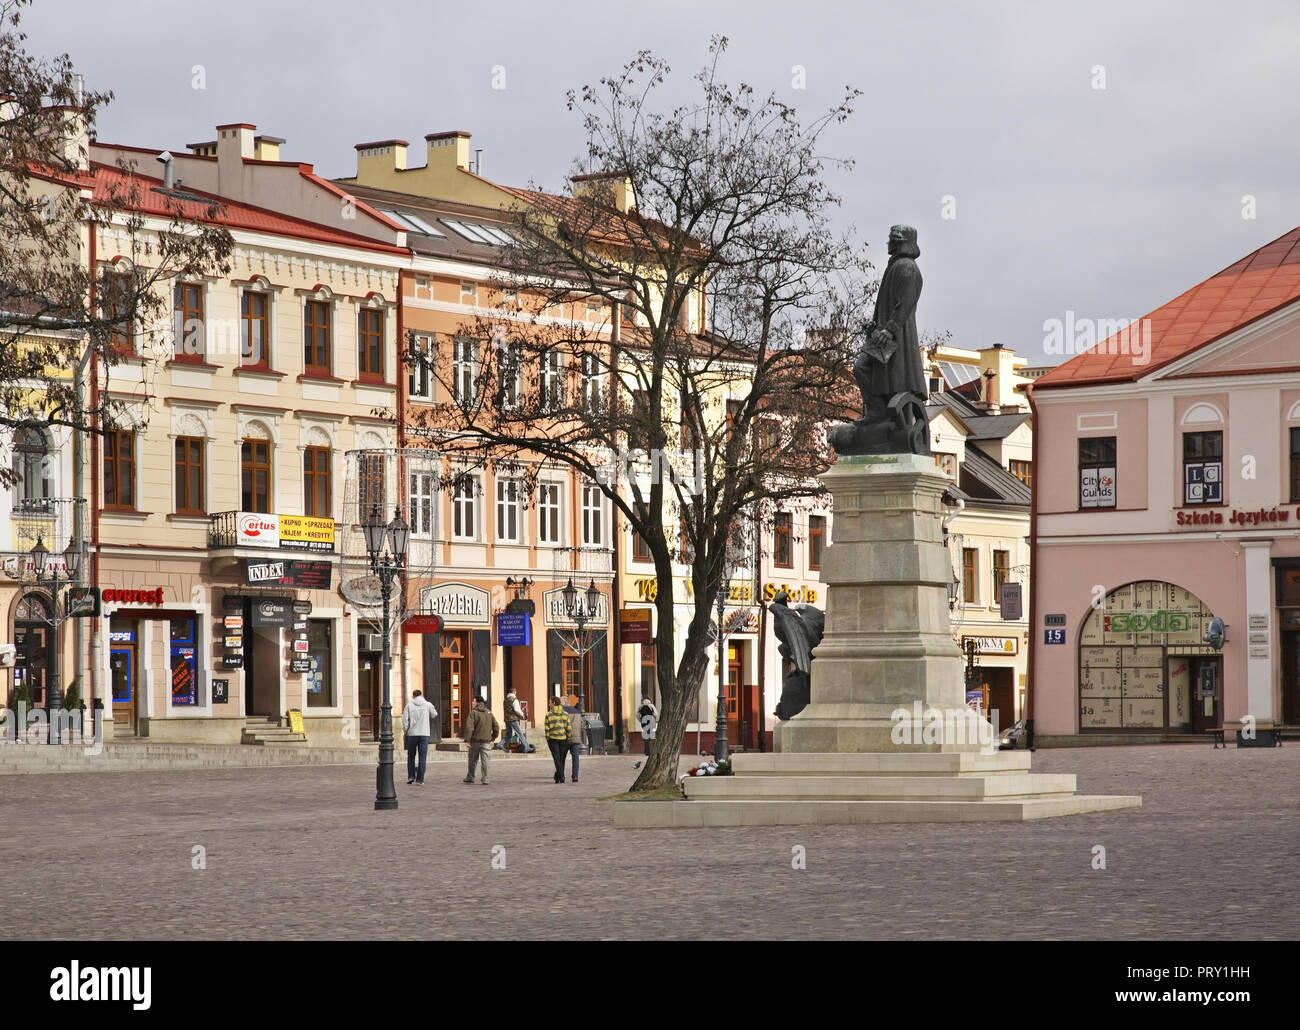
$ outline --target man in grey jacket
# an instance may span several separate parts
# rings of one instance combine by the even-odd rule
[[[424,785],[429,740],[431,733],[432,720],[437,713],[433,705],[425,700],[420,690],[414,690],[412,696],[412,701],[403,709],[402,722],[408,756],[408,784]],[[418,750],[418,771],[415,763]]]

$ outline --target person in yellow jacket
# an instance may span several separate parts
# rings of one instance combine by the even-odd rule
[[[561,698],[557,696],[551,699],[551,704],[545,719],[545,733],[555,766],[554,783],[565,783],[564,774],[565,757],[569,750],[570,717],[564,710]]]

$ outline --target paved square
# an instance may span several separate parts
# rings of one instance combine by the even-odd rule
[[[598,938],[994,938],[1293,939],[1300,930],[1300,901],[1292,887],[1300,844],[1300,747],[1217,751],[1206,745],[1039,750],[1034,771],[1078,773],[1081,793],[1141,793],[1142,809],[1030,823],[643,831],[615,831],[605,796],[627,789],[638,755],[583,758],[580,783],[553,784],[550,758],[494,758],[489,786],[463,784],[464,759],[432,760],[425,787],[407,786],[399,753],[398,812],[373,812],[374,769],[366,766],[0,777],[0,807],[6,829],[0,850],[6,893],[0,929],[3,939]],[[791,867],[794,847],[806,848],[806,870]],[[191,868],[195,845],[205,849],[206,870]],[[1093,870],[1094,846],[1105,847],[1106,869]]]

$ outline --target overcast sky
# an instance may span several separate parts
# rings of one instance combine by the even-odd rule
[[[487,3],[222,0],[137,0],[112,4],[75,0],[37,0],[22,20],[33,53],[68,52],[90,86],[117,94],[98,124],[102,141],[175,149],[213,137],[216,124],[241,120],[288,141],[280,154],[331,177],[353,174],[355,143],[394,137],[408,139],[416,159],[425,133],[456,128],[472,133],[485,176],[509,184],[559,188],[582,142],[576,116],[565,109],[564,92],[617,70],[640,49],[650,49],[673,65],[664,105],[689,94],[712,33],[730,37],[723,78],[774,91],[808,119],[835,101],[846,83],[865,91],[856,115],[827,135],[826,153],[854,160],[853,171],[834,173],[844,223],[868,241],[880,269],[889,225],[906,221],[918,227],[925,286],[917,314],[920,331],[951,330],[954,344],[975,349],[1001,341],[1041,365],[1062,359],[1043,352],[1046,319],[1138,317],[1300,223],[1300,59],[1300,4],[1293,0],[1138,0],[855,3],[706,0],[493,0]],[[495,65],[505,69],[505,89],[492,89]],[[805,69],[806,88],[794,88],[795,65]],[[199,64],[205,88],[191,88]]]

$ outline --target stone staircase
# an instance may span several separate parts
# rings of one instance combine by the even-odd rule
[[[234,744],[219,745],[160,743],[147,743],[147,737],[138,741],[105,743],[97,750],[77,744],[34,744],[0,743],[0,776],[55,773],[139,772],[228,768],[261,768],[315,765],[374,765],[377,759],[374,746],[340,747],[250,747]]]
[[[268,717],[247,717],[241,733],[241,744],[257,746],[291,746],[305,747],[309,744],[305,733],[295,733],[286,726],[280,725],[279,720]]]

